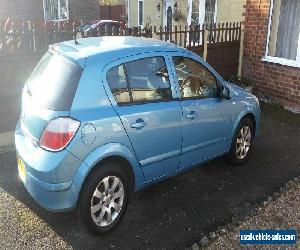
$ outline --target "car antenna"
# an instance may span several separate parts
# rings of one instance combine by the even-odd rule
[[[75,45],[79,45],[80,44],[77,40],[77,35],[78,31],[76,31],[75,34],[75,40],[74,38]]]
[[[80,44],[77,40],[77,34],[79,31],[78,30],[74,28],[75,26],[74,27],[75,24],[74,22],[73,24],[73,32],[75,45],[79,45]]]

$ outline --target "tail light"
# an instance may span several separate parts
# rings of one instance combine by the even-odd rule
[[[59,151],[65,148],[70,142],[72,140],[80,125],[80,122],[71,118],[65,117],[67,118],[61,117],[50,121],[43,132],[43,133],[40,139],[39,145],[43,148],[50,151]]]

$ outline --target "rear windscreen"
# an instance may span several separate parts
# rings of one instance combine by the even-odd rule
[[[54,54],[48,51],[42,58],[39,63],[36,67],[28,80],[26,84],[27,90],[35,103],[36,101],[37,105],[47,108],[55,110],[64,111],[70,110],[73,100],[82,72],[82,68],[78,65],[58,55]]]

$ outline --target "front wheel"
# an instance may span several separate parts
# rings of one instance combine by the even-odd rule
[[[103,164],[89,175],[81,193],[80,206],[80,214],[84,223],[91,232],[100,235],[108,232],[114,229],[123,217],[127,206],[129,190],[128,181],[125,172],[119,164],[112,162]]]
[[[252,120],[248,118],[244,118],[240,123],[237,128],[232,142],[231,149],[228,155],[228,159],[231,164],[238,165],[243,164],[246,160],[248,156],[249,152],[251,148],[252,142],[254,135],[254,126]]]

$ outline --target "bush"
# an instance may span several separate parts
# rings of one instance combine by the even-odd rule
[[[235,83],[240,86],[243,87],[251,87],[253,86],[253,82],[251,80],[244,77],[240,77],[236,75],[233,75],[230,79],[231,82]]]

